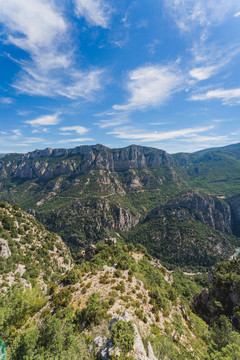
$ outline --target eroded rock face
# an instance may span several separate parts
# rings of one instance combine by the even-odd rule
[[[173,158],[163,150],[153,149],[134,145],[121,149],[117,149],[111,150],[102,145],[95,145],[93,146],[80,146],[73,149],[52,149],[48,148],[44,150],[37,150],[22,156],[22,158],[13,174],[14,177],[23,179],[26,178],[30,179],[37,178],[45,180],[48,180],[57,176],[69,174],[75,176],[83,174],[92,169],[103,169],[113,171],[121,171],[133,168],[137,168],[158,166],[164,164],[172,165],[174,162]],[[57,158],[58,160],[53,163],[52,158]]]
[[[93,349],[98,351],[98,360],[106,360],[111,359],[111,355],[120,356],[121,352],[120,349],[115,347],[112,339],[109,339],[103,344],[104,341],[102,337],[96,337],[91,348],[91,352]],[[137,328],[136,324],[133,324],[135,332],[134,342],[133,349],[130,354],[133,356],[135,360],[158,360],[154,355],[152,347],[148,341],[147,352],[145,350],[142,339]],[[126,311],[120,316],[112,319],[109,324],[110,331],[114,325],[120,320],[128,322],[130,321],[130,318]]]
[[[232,228],[235,235],[240,236],[240,197],[239,195],[237,196],[232,198],[227,201],[229,202],[232,214]]]
[[[181,213],[180,209],[185,209],[198,220],[204,224],[209,226],[217,230],[231,234],[231,228],[232,222],[230,206],[221,200],[217,198],[194,191],[190,191],[180,195],[173,200],[169,201],[165,206],[161,205],[152,210],[148,215],[147,219],[160,216],[162,211],[167,210],[176,210],[176,213],[179,209],[179,217]],[[240,217],[240,210],[239,215]]]
[[[2,239],[0,239],[0,259],[1,257],[7,259],[10,257],[11,257],[11,250],[9,249],[8,242],[6,240]]]
[[[235,259],[230,262],[219,264],[216,269],[212,269],[209,275],[209,286],[204,289],[199,293],[195,294],[190,305],[193,311],[203,318],[207,323],[211,325],[218,320],[221,315],[228,316],[236,330],[240,331],[240,317],[239,315],[240,299],[240,259]]]
[[[95,243],[99,240],[106,236],[101,231],[105,229],[120,231],[127,231],[135,226],[139,222],[140,214],[109,203],[109,199],[99,199],[95,200],[79,200],[59,209],[54,210],[47,214],[46,217],[38,217],[38,219],[46,225],[50,231],[57,232],[64,232],[68,234],[66,238],[62,235],[63,239],[75,246],[86,246],[90,240]],[[79,233],[84,234],[84,237],[80,236]]]

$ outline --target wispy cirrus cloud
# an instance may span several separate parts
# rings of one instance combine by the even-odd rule
[[[82,135],[89,131],[90,130],[85,127],[81,126],[69,126],[65,127],[61,127],[60,130],[62,133],[63,131],[65,136],[66,134],[67,133],[71,134],[72,132],[76,132],[77,134]]]
[[[92,138],[85,138],[83,137],[81,138],[66,139],[60,140],[57,142],[60,144],[75,143],[87,142],[90,141],[94,141],[94,139]]]
[[[196,101],[201,101],[208,100],[217,99],[221,100],[223,104],[233,104],[235,103],[240,104],[240,88],[237,88],[233,89],[220,89],[210,90],[205,93],[201,93],[192,95],[189,99],[189,100]]]
[[[113,127],[111,128],[124,125],[130,122],[130,120],[128,114],[124,112],[125,113],[120,113],[115,112],[111,113],[107,113],[104,115],[111,117],[107,119],[103,119],[99,120],[100,121],[93,124],[96,125],[100,128],[103,129]]]
[[[115,129],[115,130],[108,133],[114,135],[118,138],[119,138],[132,141],[134,140],[138,140],[140,142],[153,142],[178,138],[185,137],[196,134],[206,132],[210,130],[214,129],[214,125],[209,125],[211,126],[207,126],[188,128],[177,130],[163,132],[153,131],[155,132],[150,132],[134,129],[136,128],[128,128],[130,127]]]
[[[104,28],[108,28],[110,25],[110,16],[112,11],[110,5],[104,0],[75,0],[75,11],[78,17],[84,17],[90,26],[100,26]]]
[[[120,105],[115,105],[112,107],[116,110],[140,110],[144,109],[148,107],[152,107],[161,105],[169,99],[174,92],[179,91],[181,85],[183,81],[183,78],[180,72],[176,69],[174,65],[164,66],[156,65],[154,66],[146,66],[138,68],[130,72],[128,76],[127,85],[127,89],[130,95],[128,100],[126,104]]]
[[[14,100],[13,98],[7,97],[4,97],[0,98],[0,103],[5,104],[12,104]]]
[[[6,43],[12,44],[28,53],[29,59],[14,59],[10,56],[8,57],[17,62],[21,69],[12,86],[16,88],[20,93],[50,97],[63,96],[73,99],[82,98],[92,100],[95,91],[99,90],[103,71],[98,69],[84,70],[77,66],[74,57],[74,46],[71,42],[71,30],[68,23],[64,17],[61,7],[55,5],[54,1],[49,2],[45,0],[31,0],[30,2],[26,0],[8,0],[10,1],[0,0],[0,21],[4,27],[5,38],[1,39]]]
[[[226,2],[225,0],[207,0],[209,1],[201,0],[165,0],[165,6],[175,21],[177,25],[181,31],[188,31],[194,28],[199,27],[204,28],[219,24],[223,22],[228,16],[233,16],[237,10],[240,10],[240,4],[234,0],[230,0]]]
[[[60,113],[54,113],[56,114],[48,115],[41,116],[35,119],[25,121],[26,124],[29,124],[34,127],[47,126],[57,125],[60,121],[60,117],[59,119]]]

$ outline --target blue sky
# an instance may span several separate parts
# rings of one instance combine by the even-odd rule
[[[182,151],[190,152],[209,147],[221,146],[240,141],[240,2],[233,0],[86,0],[0,0],[0,152],[27,152],[37,148],[56,147],[74,147],[80,145],[101,143],[110,147],[120,147],[136,144],[164,149],[171,153]]]

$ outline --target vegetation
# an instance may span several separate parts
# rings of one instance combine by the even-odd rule
[[[133,324],[129,321],[129,322],[121,320],[119,320],[113,327],[111,330],[111,335],[114,345],[122,350],[122,351],[125,355],[133,349],[134,341],[134,336],[135,332]]]

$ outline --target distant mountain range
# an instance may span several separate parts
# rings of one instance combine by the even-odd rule
[[[36,216],[50,230],[59,233],[65,242],[69,244],[73,252],[77,252],[84,246],[91,242],[96,242],[109,235],[120,237],[127,241],[144,243],[149,251],[170,266],[177,264],[192,266],[210,266],[219,260],[226,259],[234,253],[236,247],[240,246],[240,174],[240,143],[219,148],[208,149],[193,153],[180,153],[171,155],[162,150],[134,145],[119,149],[110,149],[100,144],[91,146],[80,146],[73,149],[52,149],[38,150],[25,154],[8,154],[0,159],[0,198],[11,203],[20,203],[23,208]],[[214,224],[206,218],[210,210],[215,214]],[[193,205],[186,207],[186,203]],[[196,216],[199,212],[203,216]]]

